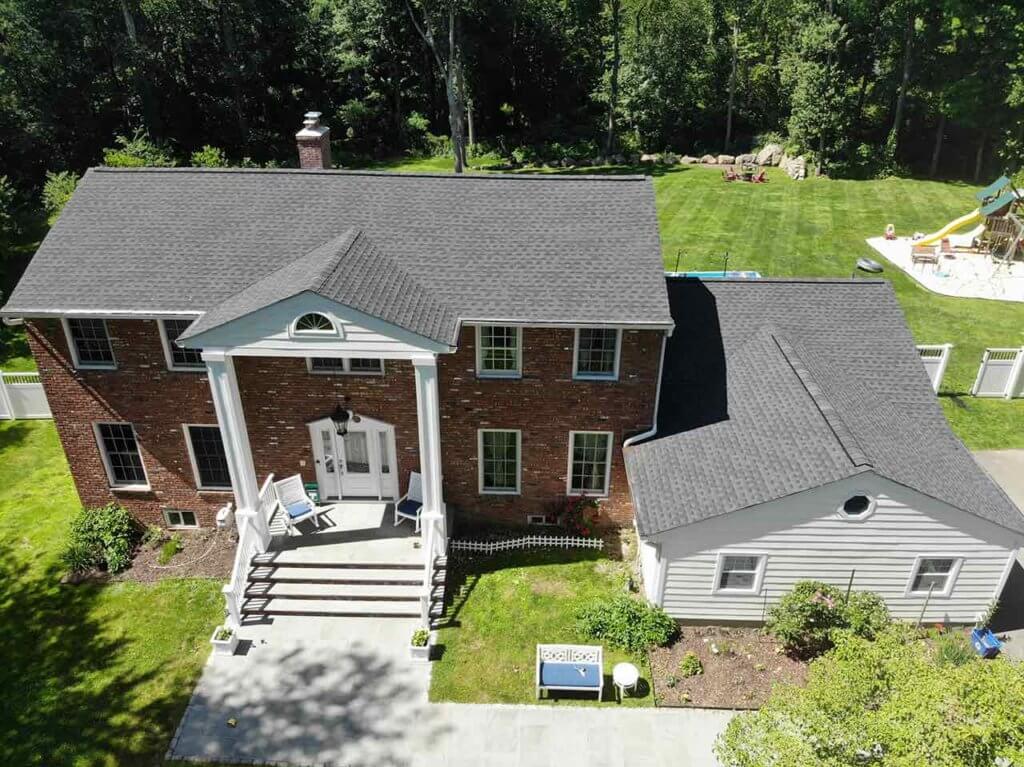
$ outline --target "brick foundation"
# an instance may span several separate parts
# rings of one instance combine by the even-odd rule
[[[475,330],[465,328],[458,353],[439,358],[439,381],[445,501],[462,511],[520,524],[529,513],[543,513],[566,492],[569,430],[613,431],[613,452],[609,497],[601,502],[601,522],[607,525],[632,525],[632,507],[620,449],[623,439],[651,427],[661,343],[660,331],[623,331],[619,382],[585,382],[572,380],[573,330],[530,328],[523,330],[523,377],[515,380],[478,379],[475,374]],[[81,501],[90,507],[118,500],[145,523],[163,523],[163,507],[195,510],[202,525],[212,524],[216,510],[231,498],[231,493],[196,491],[182,423],[216,424],[216,418],[205,374],[167,371],[156,320],[117,320],[107,322],[119,368],[115,371],[76,371],[71,364],[61,322],[53,319],[28,322],[29,339]],[[404,493],[409,472],[419,468],[415,382],[411,362],[387,360],[385,376],[314,375],[308,372],[303,358],[237,358],[235,363],[257,476],[301,474],[308,483],[316,480],[307,422],[327,416],[343,397],[349,410],[395,425],[400,490]],[[522,491],[520,496],[481,496],[478,492],[477,428],[514,428],[522,431]],[[143,494],[110,489],[91,424],[106,420],[130,422],[135,425],[152,491]]]

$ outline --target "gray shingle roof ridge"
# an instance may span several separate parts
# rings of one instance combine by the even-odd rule
[[[376,176],[394,178],[435,178],[468,180],[545,181],[597,180],[623,182],[645,182],[651,178],[644,174],[560,174],[489,172],[476,172],[459,174],[436,171],[397,171],[378,169],[344,169],[257,168],[143,167],[124,168],[120,167],[95,166],[88,168],[86,172],[137,174],[185,174],[208,175],[222,174],[245,175],[297,175],[310,176],[319,175],[342,176]]]
[[[770,333],[772,338],[796,375],[854,466],[859,467],[872,467],[874,463],[862,446],[851,428],[842,417],[838,409],[831,402],[823,389],[790,341],[776,328],[769,326],[764,331]]]

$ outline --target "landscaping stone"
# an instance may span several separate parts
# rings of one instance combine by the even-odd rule
[[[740,164],[754,164],[756,157],[753,153],[747,153],[745,154],[741,154],[736,156],[736,162]]]
[[[687,155],[683,155],[679,160],[679,164],[683,164],[687,165],[692,164],[696,164],[700,162],[699,158],[693,156]]]
[[[720,154],[717,158],[717,164],[725,165],[729,165],[734,164],[736,160],[735,156],[726,154]]]
[[[701,164],[716,164],[717,160],[714,156],[709,154],[704,154],[700,159]]]
[[[679,160],[678,155],[671,152],[665,152],[661,157],[661,163],[668,165],[673,165],[677,164]]]
[[[755,160],[758,165],[778,165],[783,156],[783,149],[781,145],[776,143],[770,143],[757,152]]]
[[[653,154],[647,153],[640,155],[640,163],[657,163],[661,161],[661,155],[656,153]]]

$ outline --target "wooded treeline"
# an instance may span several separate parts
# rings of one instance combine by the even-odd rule
[[[902,171],[981,179],[1021,164],[1024,141],[1024,3],[972,0],[136,0],[0,0],[0,172],[24,193],[39,189],[46,171],[80,170],[99,161],[116,136],[143,131],[179,158],[209,144],[223,149],[231,160],[294,162],[293,135],[305,110],[316,107],[333,130],[336,163],[408,152],[450,151],[452,135],[516,160],[606,156],[668,150],[691,154],[746,151],[760,137],[775,136],[793,151],[806,152],[832,175],[860,176]]]

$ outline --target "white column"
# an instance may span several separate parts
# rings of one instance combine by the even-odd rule
[[[231,478],[236,506],[236,516],[248,517],[259,534],[264,548],[269,541],[269,530],[259,511],[259,488],[251,452],[245,420],[232,358],[221,350],[206,350],[202,356],[206,363],[210,386]],[[241,533],[241,521],[239,527]]]
[[[413,363],[415,372],[420,461],[424,496],[424,513],[429,514],[437,514],[443,512],[441,455],[440,448],[440,420],[436,357],[432,355],[419,355],[413,358]]]

